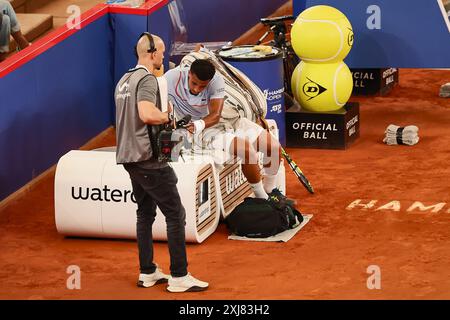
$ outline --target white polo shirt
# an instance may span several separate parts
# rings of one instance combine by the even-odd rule
[[[209,103],[211,99],[217,99],[224,98],[225,88],[225,83],[223,78],[217,70],[214,76],[203,91],[196,95],[191,94],[188,85],[188,80],[189,68],[181,68],[179,66],[165,73],[168,87],[168,96],[174,107],[177,119],[180,119],[188,114],[192,116],[193,121],[201,119],[205,117],[209,114]]]

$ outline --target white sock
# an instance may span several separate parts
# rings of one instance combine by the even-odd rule
[[[260,182],[254,184],[250,183],[250,185],[254,193],[256,198],[268,199],[268,194],[265,192],[262,181],[258,181]]]
[[[264,178],[263,183],[266,193],[268,193],[272,192],[273,189],[277,187],[276,182],[277,184],[277,175],[271,175],[267,174],[269,175],[264,175]]]

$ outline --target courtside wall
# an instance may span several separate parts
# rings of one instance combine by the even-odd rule
[[[0,78],[0,200],[19,188],[36,176],[55,164],[60,157],[71,149],[76,149],[106,128],[111,124],[111,112],[112,98],[111,94],[112,82],[111,73],[113,69],[111,28],[107,14],[48,49],[17,69]]]

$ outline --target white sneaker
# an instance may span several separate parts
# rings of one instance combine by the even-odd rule
[[[183,277],[174,277],[170,276],[168,281],[168,285],[167,290],[171,292],[194,292],[203,291],[207,289],[209,285],[208,283],[199,280],[195,278],[189,273]]]
[[[150,274],[140,274],[139,277],[137,284],[138,287],[144,287],[146,288],[151,287],[156,284],[164,283],[168,283],[169,275],[164,274],[161,269],[157,268],[154,273]]]

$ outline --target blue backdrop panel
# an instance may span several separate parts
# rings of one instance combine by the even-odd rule
[[[450,67],[450,31],[447,24],[448,17],[444,17],[437,0],[417,0],[413,1],[407,0],[363,0],[353,1],[331,0],[294,0],[294,14],[297,15],[306,8],[321,4],[332,6],[342,11],[348,18],[352,24],[355,36],[354,46],[345,61],[352,68],[372,68],[393,67],[416,68],[443,68]],[[378,6],[380,15],[380,29],[368,29],[367,21],[373,13],[369,7],[374,5]]]
[[[171,22],[168,7],[166,4],[165,6],[159,9],[148,16],[148,30],[153,34],[155,34],[162,38],[166,46],[164,62],[164,70],[167,71],[169,66],[169,58],[171,42],[173,37],[172,33]]]
[[[148,17],[143,15],[123,14],[110,14],[111,23],[114,40],[114,88],[125,72],[136,65],[137,61],[136,57],[134,53],[134,48],[137,42],[139,35],[149,30],[147,24]]]
[[[182,0],[186,18],[186,26],[188,30],[188,42],[227,41],[233,41],[249,29],[259,22],[260,18],[265,17],[269,15],[286,2],[286,0],[214,0]]]
[[[111,122],[111,106],[113,102],[111,93],[112,81],[111,76],[113,67],[111,58],[112,42],[108,19],[106,15],[82,29],[67,39],[59,43],[19,68],[0,79],[0,94],[1,98],[0,118],[0,200],[4,198],[56,163],[61,156],[71,149],[76,149],[108,127]],[[25,92],[19,88],[26,88]]]

